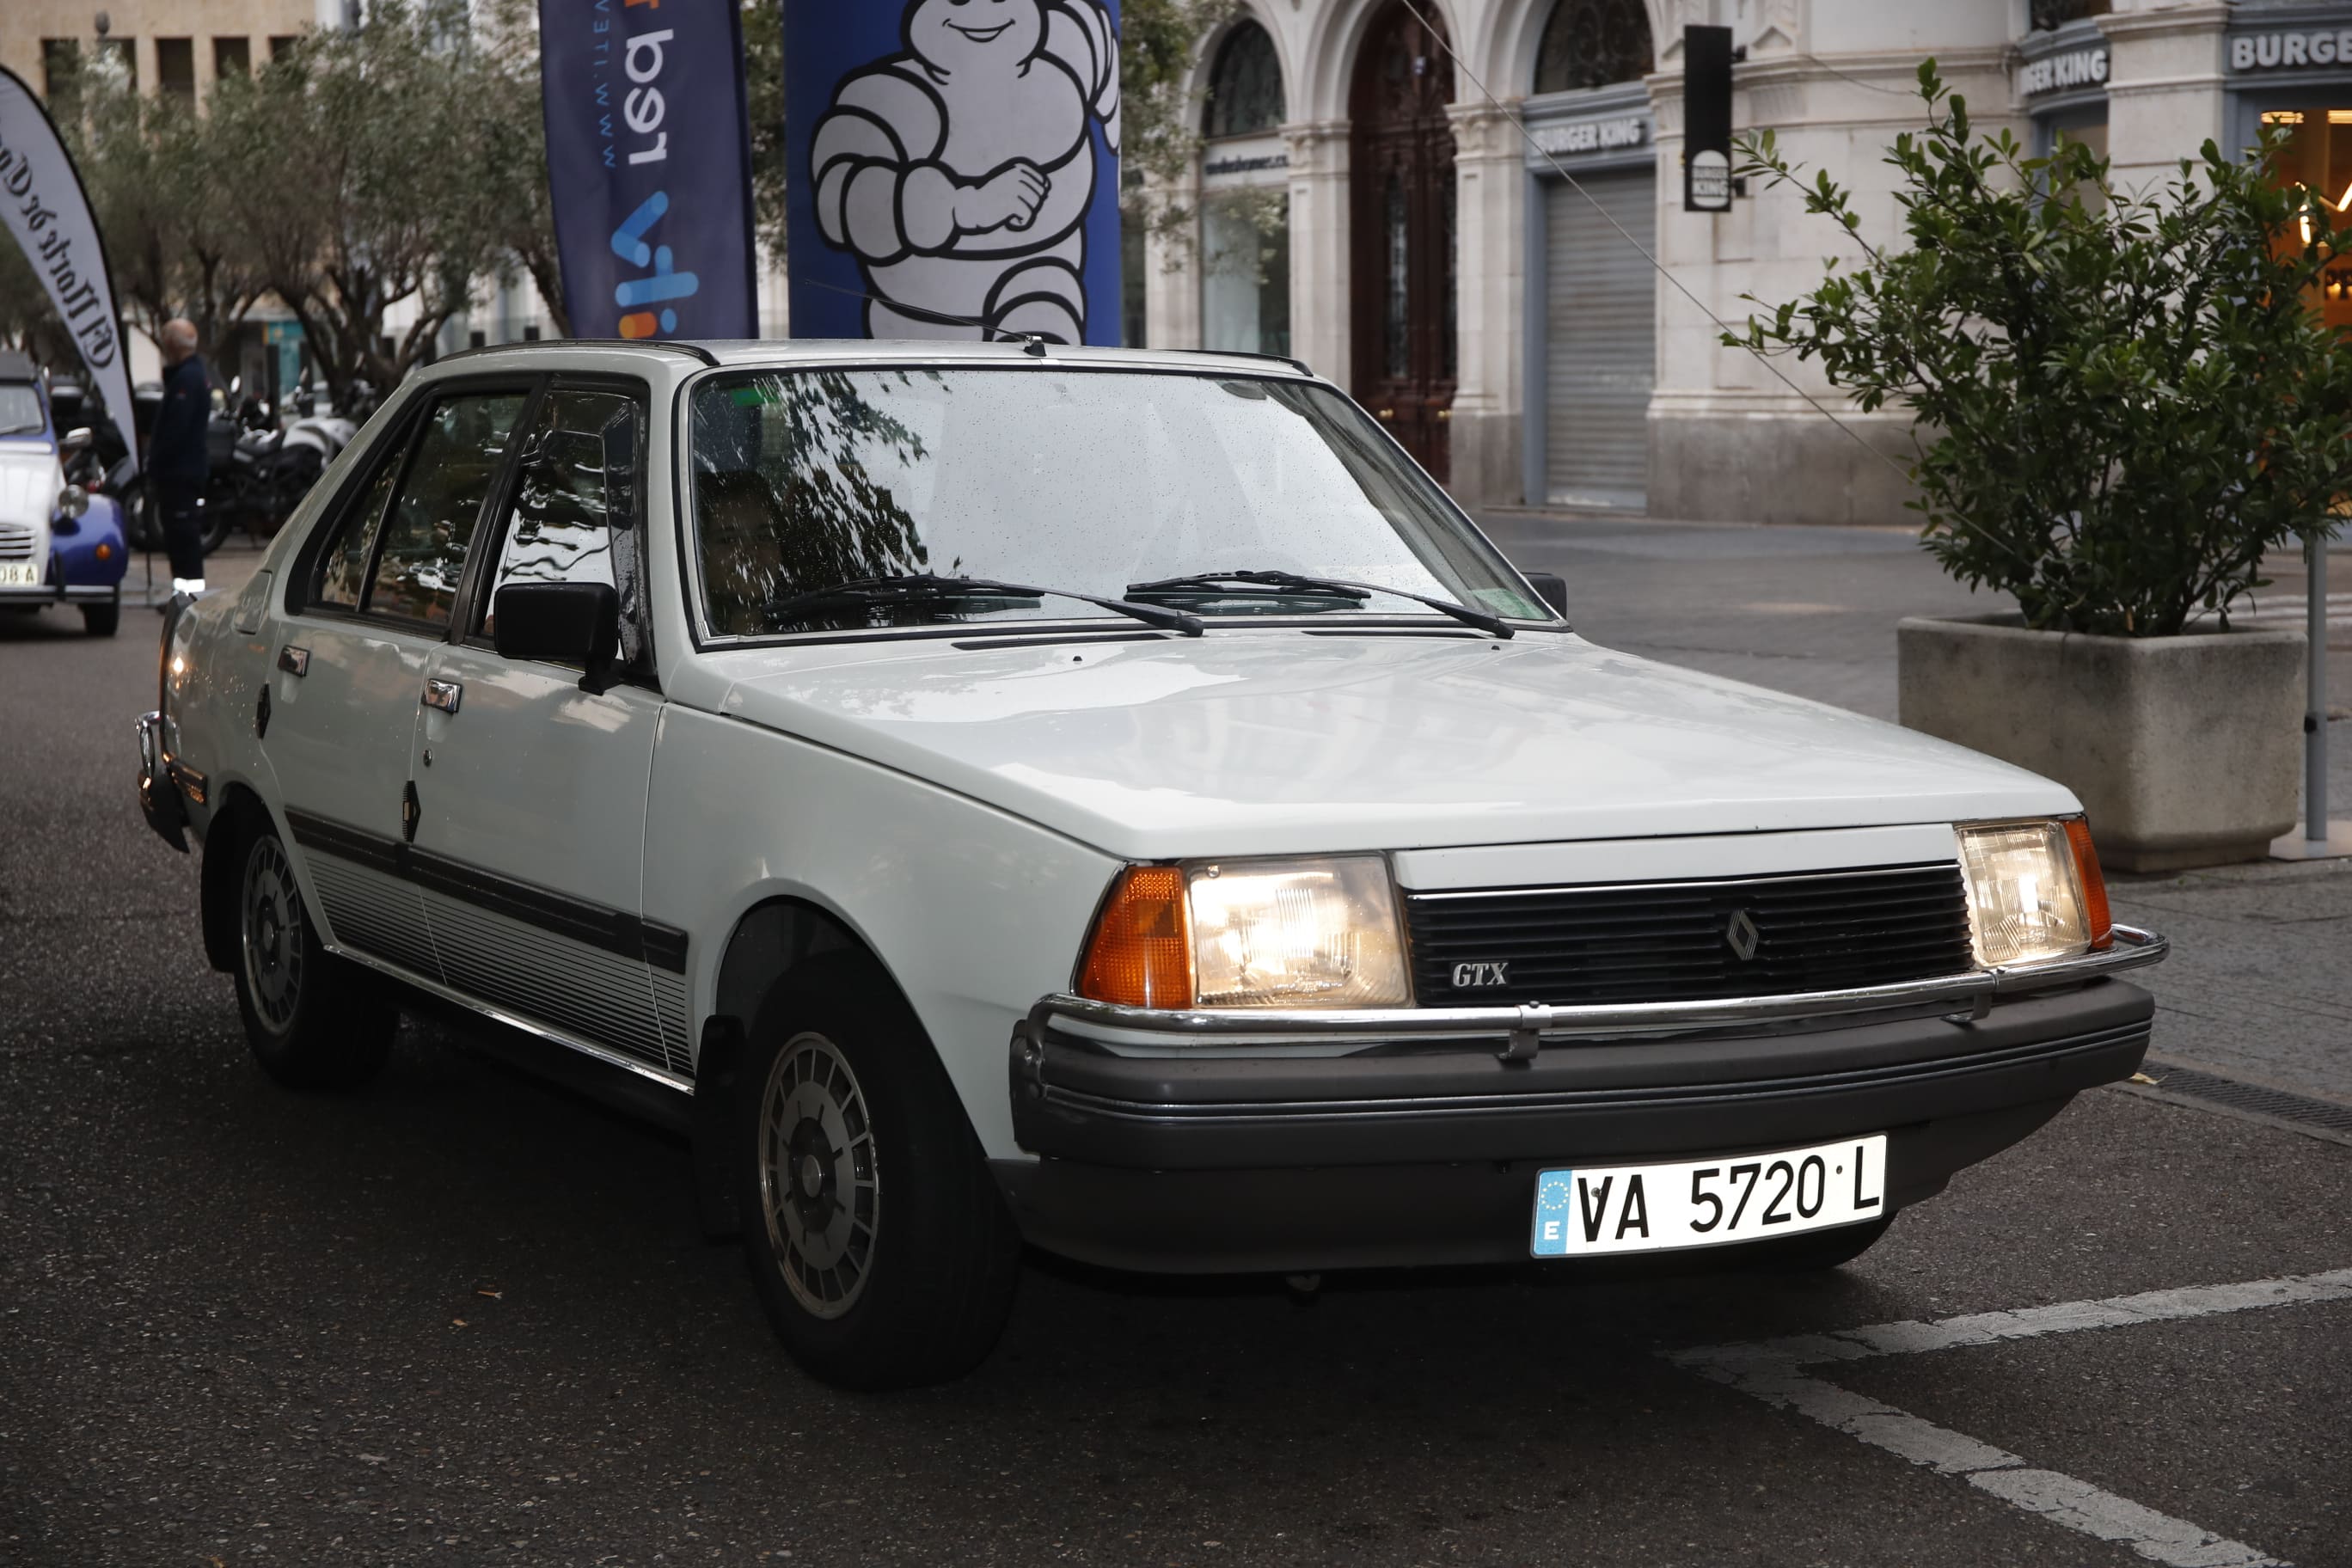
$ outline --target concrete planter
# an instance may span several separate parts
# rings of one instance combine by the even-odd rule
[[[2121,638],[2026,630],[2012,615],[1950,619],[1908,618],[1898,626],[1899,710],[1901,723],[2018,764],[2065,784],[2084,805],[2105,867],[2112,870],[2148,872],[2263,858],[2270,841],[2293,826],[2298,804],[2305,638],[2302,631],[2264,629],[2157,638]]]

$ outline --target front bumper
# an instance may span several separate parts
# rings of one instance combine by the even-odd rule
[[[188,848],[185,835],[188,820],[184,792],[200,803],[205,799],[205,776],[169,756],[164,748],[164,721],[161,711],[150,711],[137,720],[136,730],[140,752],[138,795],[143,816],[151,828],[174,848],[185,854]]]
[[[1114,1266],[1172,1272],[1523,1260],[1536,1171],[1566,1163],[1623,1163],[1790,1147],[1872,1132],[1889,1133],[1889,1210],[1934,1195],[1953,1173],[2022,1139],[2084,1089],[2129,1077],[2147,1049],[2153,1000],[2111,973],[2162,957],[2162,938],[2119,930],[2116,953],[2033,977],[2061,988],[2004,998],[2022,977],[1973,975],[1907,988],[1906,997],[1839,1012],[1785,997],[1736,1005],[1687,1005],[1671,1024],[1652,1009],[1558,1009],[1524,1023],[1540,1044],[1524,1049],[1515,1009],[1490,1009],[1484,1023],[1439,1016],[1429,1027],[1328,1026],[1320,1036],[1278,1031],[1279,1046],[1231,1013],[1236,1043],[1105,1020],[1094,1005],[1047,998],[1014,1035],[1010,1066],[1014,1136],[1038,1160],[999,1162],[996,1170],[1027,1236],[1048,1249]]]
[[[62,584],[54,581],[36,585],[0,585],[0,605],[22,605],[44,607],[62,604],[112,604],[120,595],[120,584]]]

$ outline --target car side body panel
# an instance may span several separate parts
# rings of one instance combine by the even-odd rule
[[[1005,1090],[1003,1056],[1014,1025],[1041,994],[1067,987],[1088,924],[1118,863],[1098,850],[936,785],[794,737],[671,705],[656,745],[646,849],[646,917],[694,932],[688,957],[689,1008],[698,1024],[710,1014],[728,937],[751,910],[773,899],[800,900],[829,912],[860,938],[885,965],[929,1033],[990,1156],[1017,1157]]]

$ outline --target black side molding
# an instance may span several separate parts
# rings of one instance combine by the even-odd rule
[[[685,973],[689,937],[685,931],[472,866],[388,836],[379,835],[291,808],[285,815],[299,845],[306,851],[332,856],[397,878],[442,895],[621,956],[641,960],[667,973]]]

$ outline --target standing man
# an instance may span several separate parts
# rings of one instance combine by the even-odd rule
[[[152,428],[146,467],[152,504],[161,523],[172,566],[173,593],[204,594],[204,529],[200,508],[209,474],[207,434],[211,411],[209,381],[204,362],[197,353],[198,334],[192,321],[175,318],[163,326],[159,342],[165,365],[163,401]]]

